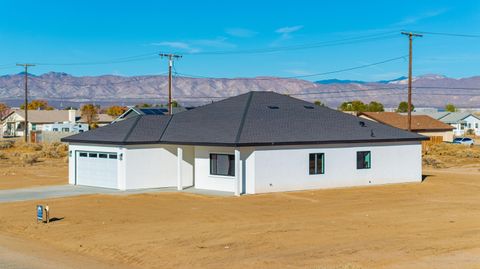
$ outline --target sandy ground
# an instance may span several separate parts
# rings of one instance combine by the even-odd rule
[[[11,160],[4,160],[0,159],[0,189],[9,189],[30,187],[51,185],[68,184],[68,164],[62,159],[41,159],[39,162],[32,165],[26,165],[24,166]]]
[[[21,238],[26,248],[42,247],[55,253],[61,252],[106,264],[122,264],[134,268],[376,268],[480,268],[480,173],[478,166],[468,168],[428,170],[423,171],[428,175],[424,183],[256,195],[237,197],[211,197],[174,193],[146,194],[126,196],[97,195],[48,200],[54,218],[64,218],[48,224],[36,224],[34,217],[35,202],[0,204],[0,234]],[[0,245],[9,248],[10,241],[0,238]],[[96,268],[71,259],[82,268]]]

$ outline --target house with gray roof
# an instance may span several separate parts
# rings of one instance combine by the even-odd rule
[[[427,115],[438,120],[450,125],[455,128],[453,131],[455,136],[463,136],[468,133],[471,133],[480,136],[480,118],[474,114],[467,112],[437,112],[433,113],[423,112],[414,112],[413,115]]]
[[[421,143],[426,137],[376,122],[370,121],[274,92],[251,92],[172,115],[142,115],[123,120],[110,125],[61,139],[69,144],[69,184],[97,186],[124,190],[144,188],[176,187],[180,190],[191,187],[202,189],[231,192],[237,195],[284,191],[410,182],[420,182],[422,177]]]

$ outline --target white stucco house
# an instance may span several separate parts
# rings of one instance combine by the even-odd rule
[[[414,112],[413,115],[427,115],[440,121],[450,125],[454,127],[453,132],[455,136],[463,136],[469,133],[469,132],[478,136],[480,136],[480,117],[474,114],[467,112],[437,112],[433,113],[421,112]]]
[[[411,182],[421,182],[422,176],[421,143],[426,137],[379,123],[370,121],[273,92],[251,92],[169,116],[163,115],[144,115],[121,121],[110,125],[62,139],[69,144],[69,184],[97,186],[124,190],[144,188],[176,187],[180,190],[187,187],[232,192],[237,195],[299,190]]]

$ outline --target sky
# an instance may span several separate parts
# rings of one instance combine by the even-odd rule
[[[21,1],[2,0],[0,11],[0,75],[17,73],[23,70],[14,63],[37,63],[29,72],[37,75],[52,71],[63,72],[78,76],[92,76],[110,74],[129,76],[138,75],[165,74],[168,62],[156,55],[161,52],[183,54],[182,58],[175,62],[175,73],[209,77],[245,77],[268,76],[290,77],[303,76],[310,81],[337,78],[370,81],[392,79],[407,75],[408,57],[368,67],[321,75],[314,75],[366,65],[408,55],[408,38],[400,34],[402,30],[423,32],[480,35],[480,1],[405,0],[401,1],[250,1],[147,1],[143,0],[129,1],[35,1],[31,0]],[[468,37],[425,33],[423,37],[414,39],[414,75],[435,73],[457,78],[480,75],[480,37]]]

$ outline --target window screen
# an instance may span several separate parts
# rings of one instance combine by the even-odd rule
[[[210,174],[213,175],[231,176],[235,176],[235,164],[234,155],[224,154],[210,154]]]
[[[358,152],[357,153],[357,169],[370,169],[371,167],[371,152],[369,151],[360,151]]]
[[[312,153],[310,154],[309,155],[309,174],[311,175],[320,174],[324,174],[324,153]]]

